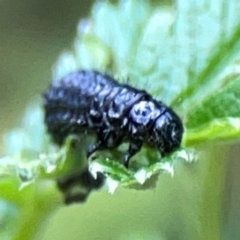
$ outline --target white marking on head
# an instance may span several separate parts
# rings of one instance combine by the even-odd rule
[[[160,115],[160,110],[156,108],[155,104],[151,101],[140,101],[139,103],[135,104],[131,110],[130,115],[134,121],[135,122],[142,125],[147,125],[150,121],[154,119]]]

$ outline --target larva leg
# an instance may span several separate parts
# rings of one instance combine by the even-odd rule
[[[89,145],[88,146],[86,152],[87,158],[88,158],[95,152],[99,150],[102,150],[107,148],[107,140],[106,140],[109,134],[109,131],[108,133],[104,133],[101,131],[99,131],[97,135],[97,140],[96,142]]]
[[[87,158],[88,158],[95,152],[99,150],[110,149],[116,148],[121,144],[123,140],[121,136],[118,136],[115,132],[111,131],[110,132],[104,133],[99,133],[98,136],[99,136],[97,142],[89,145],[87,148]]]
[[[140,151],[143,143],[141,140],[134,140],[136,141],[132,141],[130,142],[128,151],[125,153],[124,158],[124,164],[127,169],[129,165],[129,162],[130,158],[136,154],[136,153]]]
[[[93,143],[89,145],[88,146],[86,150],[87,159],[88,158],[95,152],[99,150],[104,150],[102,149],[106,148],[105,144],[102,144],[104,143],[100,140],[99,140],[95,143]]]

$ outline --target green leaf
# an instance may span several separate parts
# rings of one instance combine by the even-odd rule
[[[93,8],[91,20],[81,21],[77,38],[74,47],[74,54],[71,58],[75,62],[74,66],[92,69],[93,68],[108,70],[121,80],[129,77],[131,84],[146,89],[158,99],[174,106],[174,110],[178,111],[186,124],[185,129],[184,142],[185,146],[216,140],[229,140],[236,141],[239,134],[238,119],[239,97],[237,93],[238,88],[238,70],[240,21],[236,18],[234,13],[240,8],[240,3],[236,1],[231,4],[219,1],[218,5],[209,1],[209,4],[179,1],[176,9],[165,5],[158,4],[152,5],[147,1],[133,0],[131,1],[121,1],[115,5],[108,2],[100,2]],[[65,68],[65,54],[60,59],[53,75],[58,78],[68,73],[69,68]],[[133,159],[147,159],[151,166],[160,161],[159,156],[150,156],[148,150]],[[115,170],[119,173],[116,163],[112,168],[110,176],[115,178]],[[109,162],[101,160],[102,171]],[[129,172],[130,176],[138,169],[136,168]],[[149,168],[148,170],[149,175],[155,175]],[[133,182],[129,176],[129,186]],[[112,155],[111,160],[119,158]],[[234,94],[235,99],[228,98]],[[62,69],[67,69],[64,74]]]
[[[171,106],[178,112],[185,124],[185,130],[183,148],[162,159],[156,152],[145,148],[136,156],[132,159],[130,169],[125,169],[122,164],[120,154],[110,151],[108,157],[100,152],[95,161],[91,163],[89,167],[93,174],[99,171],[106,175],[110,191],[113,192],[118,185],[138,189],[145,189],[155,186],[158,174],[162,171],[172,173],[172,166],[181,159],[192,161],[196,158],[197,153],[186,147],[199,143],[208,143],[212,141],[239,141],[240,131],[240,84],[239,71],[240,49],[240,20],[239,16],[240,4],[239,0],[227,1],[222,0],[212,1],[176,1],[174,6],[161,1],[156,1],[132,0],[126,1],[122,0],[117,4],[113,4],[108,1],[100,1],[95,4],[89,18],[80,21],[76,38],[72,50],[62,54],[54,67],[53,74],[53,79],[60,79],[70,72],[80,69],[96,69],[103,72],[107,71],[122,82],[129,78],[130,84],[142,89],[147,89],[153,96]],[[84,151],[85,139],[81,142],[77,151],[71,148],[71,137],[60,150],[51,143],[50,139],[45,130],[41,103],[37,104],[29,108],[22,126],[9,133],[6,138],[6,157],[0,159],[1,177],[11,176],[14,182],[18,179],[20,185],[25,186],[29,183],[38,183],[50,179],[55,181],[56,177],[71,172],[77,168],[82,169],[87,163],[84,157]],[[0,196],[4,196],[4,190]],[[118,150],[122,153],[123,149]]]
[[[70,72],[80,68],[89,69],[96,69],[110,72],[122,81],[129,77],[132,84],[140,88],[147,88],[149,92],[164,102],[173,106],[175,111],[180,112],[185,124],[184,146],[207,142],[211,140],[237,140],[239,133],[238,120],[239,110],[238,77],[239,41],[240,21],[233,14],[240,8],[240,4],[236,1],[232,4],[219,1],[219,5],[182,1],[178,2],[175,9],[170,6],[158,4],[140,0],[133,0],[129,1],[120,1],[117,5],[106,1],[95,3],[90,18],[80,21],[73,51],[64,53],[54,67],[54,79],[58,79]],[[42,113],[37,107],[31,109],[26,118],[29,124],[23,124],[23,128],[12,132],[7,139],[8,152],[11,157],[13,169],[17,169],[18,175],[23,179],[29,179],[51,177],[59,175],[62,167],[71,172],[77,162],[82,162],[84,151],[83,147],[78,153],[71,154],[72,150],[67,143],[60,151],[51,144],[44,128]],[[150,168],[161,161],[172,164],[174,160],[172,157],[164,159],[146,149],[133,159],[136,163],[123,179],[129,179],[129,185],[133,184],[133,174],[149,165],[147,175],[152,176],[160,170],[156,168]],[[108,166],[108,176],[114,179],[119,175],[118,181],[122,183],[121,166],[117,163],[109,166],[109,160],[104,161],[100,155],[99,160],[102,165],[102,172]],[[110,159],[117,160],[121,156],[110,153]],[[41,156],[45,159],[44,165],[40,160]],[[220,9],[229,10],[221,13]],[[36,126],[30,123],[35,121]],[[211,37],[208,34],[211,29]],[[188,149],[184,154],[188,155]],[[15,161],[18,167],[14,166]],[[51,167],[52,171],[48,172]]]
[[[209,140],[227,140],[231,139],[237,141],[240,137],[240,77],[237,77],[237,79],[233,79],[227,86],[204,100],[200,106],[199,105],[189,113],[186,125],[188,130],[187,138],[187,142],[190,144],[196,142],[200,143]]]

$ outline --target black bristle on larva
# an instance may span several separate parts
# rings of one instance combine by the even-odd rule
[[[57,144],[62,145],[69,134],[80,134],[86,132],[96,134],[97,138],[96,143],[89,145],[87,149],[87,158],[96,151],[115,148],[125,141],[129,142],[129,148],[124,157],[124,165],[128,168],[129,159],[141,149],[142,145],[146,145],[159,150],[162,156],[164,156],[172,152],[180,146],[183,133],[183,125],[181,120],[173,110],[161,102],[156,100],[146,91],[137,89],[127,84],[123,84],[119,83],[110,76],[96,71],[86,71],[83,70],[69,74],[60,81],[54,81],[44,95],[45,122],[49,133]]]

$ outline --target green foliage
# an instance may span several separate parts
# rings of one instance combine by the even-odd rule
[[[90,166],[92,172],[100,171],[108,173],[108,184],[111,192],[120,184],[129,188],[142,189],[153,187],[156,182],[156,175],[162,171],[173,172],[172,167],[173,163],[181,158],[192,162],[197,154],[190,148],[199,143],[203,144],[225,140],[238,142],[240,138],[240,81],[239,76],[240,44],[240,21],[238,15],[240,8],[240,2],[236,0],[229,3],[225,1],[211,1],[207,3],[196,1],[177,1],[175,7],[156,3],[152,6],[149,1],[137,0],[130,0],[112,4],[106,1],[96,3],[93,8],[89,19],[82,20],[79,24],[76,40],[72,51],[63,53],[54,68],[54,78],[58,79],[70,72],[80,68],[107,71],[122,81],[129,78],[132,85],[146,89],[160,100],[172,106],[181,116],[185,124],[185,131],[183,148],[166,158],[162,159],[150,150],[146,148],[134,158],[132,167],[127,171],[117,159],[118,154],[111,152],[109,158],[100,155]],[[47,179],[54,179],[62,174],[64,169],[74,168],[77,160],[72,161],[72,150],[68,141],[59,151],[50,141],[44,126],[41,104],[37,103],[28,110],[23,124],[20,129],[14,130],[7,135],[6,148],[6,156],[0,160],[1,176],[15,179],[19,177],[22,186],[30,183],[36,184]],[[84,152],[82,148],[79,156]]]

